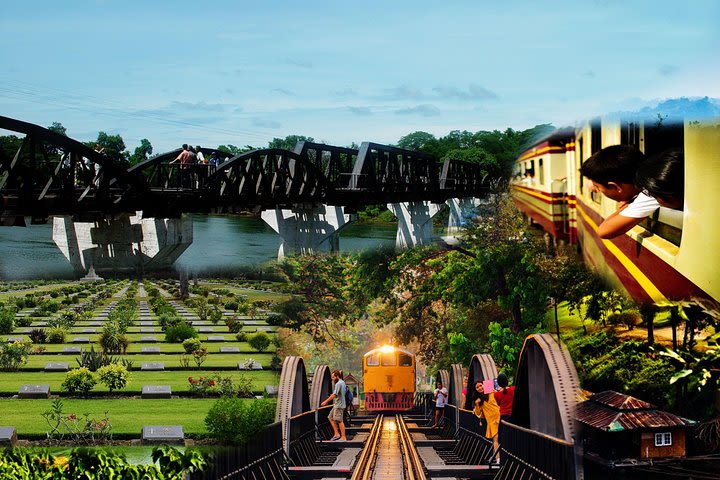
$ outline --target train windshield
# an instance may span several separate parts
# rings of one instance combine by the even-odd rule
[[[383,352],[382,355],[382,365],[385,366],[394,366],[397,364],[396,361],[396,356],[395,352],[389,352],[387,353]]]
[[[380,358],[378,353],[373,354],[369,355],[366,358],[366,365],[369,366],[378,366],[380,363]]]
[[[408,367],[412,366],[412,357],[409,355],[403,353],[399,353],[399,366],[404,367]]]

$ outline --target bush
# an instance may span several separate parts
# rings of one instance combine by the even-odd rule
[[[233,397],[221,397],[210,409],[205,419],[205,423],[212,435],[219,440],[228,443],[244,443],[255,437],[274,421],[275,403],[266,399],[248,401]]]
[[[129,344],[129,340],[118,324],[111,322],[106,324],[101,333],[98,340],[101,349],[104,354],[124,354],[126,351]]]
[[[229,317],[225,319],[226,326],[228,327],[229,332],[234,333],[240,332],[245,324],[243,322],[239,321],[234,317]]]
[[[165,331],[165,338],[166,342],[173,343],[179,343],[183,342],[187,339],[191,338],[195,338],[198,336],[198,332],[190,325],[184,322],[176,326],[168,327]]]
[[[122,365],[113,363],[102,367],[97,370],[97,375],[100,382],[107,386],[110,392],[124,388],[127,384],[129,375],[127,368]]]
[[[97,383],[95,375],[86,368],[79,368],[68,371],[65,379],[62,384],[62,388],[70,393],[77,393],[83,396],[87,396]]]
[[[11,343],[5,342],[0,345],[0,369],[7,371],[17,371],[20,367],[26,363],[31,351],[32,345],[29,341],[19,342],[16,341]]]
[[[0,334],[10,334],[14,331],[15,327],[15,316],[16,312],[15,308],[11,307],[5,307],[0,310]]]
[[[47,338],[47,334],[45,330],[37,328],[39,329],[32,329],[28,334],[31,341],[36,344],[41,344],[46,342]]]
[[[216,306],[214,306],[210,312],[208,316],[209,319],[213,325],[216,325],[222,320],[223,316],[221,310]]]
[[[164,331],[168,328],[177,326],[183,323],[184,321],[182,318],[174,314],[163,314],[159,316],[158,322],[160,325],[162,330]]]
[[[237,311],[239,305],[237,301],[233,300],[232,301],[228,301],[224,306],[226,310],[235,311]]]
[[[51,328],[47,330],[47,335],[46,342],[50,344],[60,344],[65,343],[66,333],[65,329],[58,327],[54,327],[56,328]]]
[[[15,320],[15,326],[16,328],[21,327],[19,328],[29,327],[32,323],[32,319],[28,316],[20,316],[22,317],[17,317]]]
[[[182,342],[184,349],[186,353],[191,354],[197,350],[202,349],[202,344],[200,340],[196,338],[188,338]]]
[[[265,351],[270,345],[270,337],[264,332],[257,332],[249,337],[247,340],[251,347],[259,352]]]
[[[246,332],[241,332],[243,331],[236,333],[236,338],[238,342],[246,342],[248,336]]]
[[[93,372],[97,371],[99,369],[112,363],[118,363],[115,357],[109,356],[101,352],[94,351],[94,346],[91,346],[90,351],[82,351],[80,358],[76,358],[76,361],[80,367],[84,367]]]

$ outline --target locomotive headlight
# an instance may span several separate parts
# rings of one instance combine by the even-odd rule
[[[384,353],[390,353],[394,352],[395,349],[394,346],[390,345],[384,345],[379,349]]]

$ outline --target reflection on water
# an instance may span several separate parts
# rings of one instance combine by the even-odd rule
[[[194,241],[177,262],[178,268],[185,268],[192,272],[231,270],[261,264],[276,258],[280,242],[279,236],[258,217],[193,215]],[[26,227],[0,227],[0,279],[73,278],[73,270],[52,240],[52,223],[42,225],[30,225]],[[354,251],[374,248],[381,245],[393,246],[396,230],[395,225],[360,225],[354,224],[345,228],[341,234],[340,246],[342,251]]]

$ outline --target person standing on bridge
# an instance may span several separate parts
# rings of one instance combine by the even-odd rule
[[[448,402],[448,392],[447,388],[444,388],[441,381],[436,381],[436,389],[434,390],[433,397],[435,401],[435,416],[434,421],[433,428],[439,428],[441,419],[444,412],[444,409]]]
[[[499,448],[498,435],[500,419],[500,409],[498,405],[493,392],[485,392],[482,380],[475,383],[475,398],[473,412],[479,418],[485,420],[486,426],[485,435],[487,439],[492,439],[495,455],[495,462],[499,464]]]
[[[345,389],[347,388],[343,379],[343,373],[339,369],[332,372],[332,379],[335,383],[333,393],[324,401],[320,404],[323,406],[327,405],[330,401],[334,401],[333,406],[328,417],[330,423],[334,431],[334,435],[330,441],[346,441],[346,435],[345,426],[343,422],[344,411],[346,407],[345,396]]]
[[[178,162],[179,162],[180,166],[180,184],[183,188],[186,186],[189,178],[189,173],[188,169],[191,161],[191,156],[187,144],[182,144],[182,150],[178,156],[173,160],[168,163],[172,164]]]

